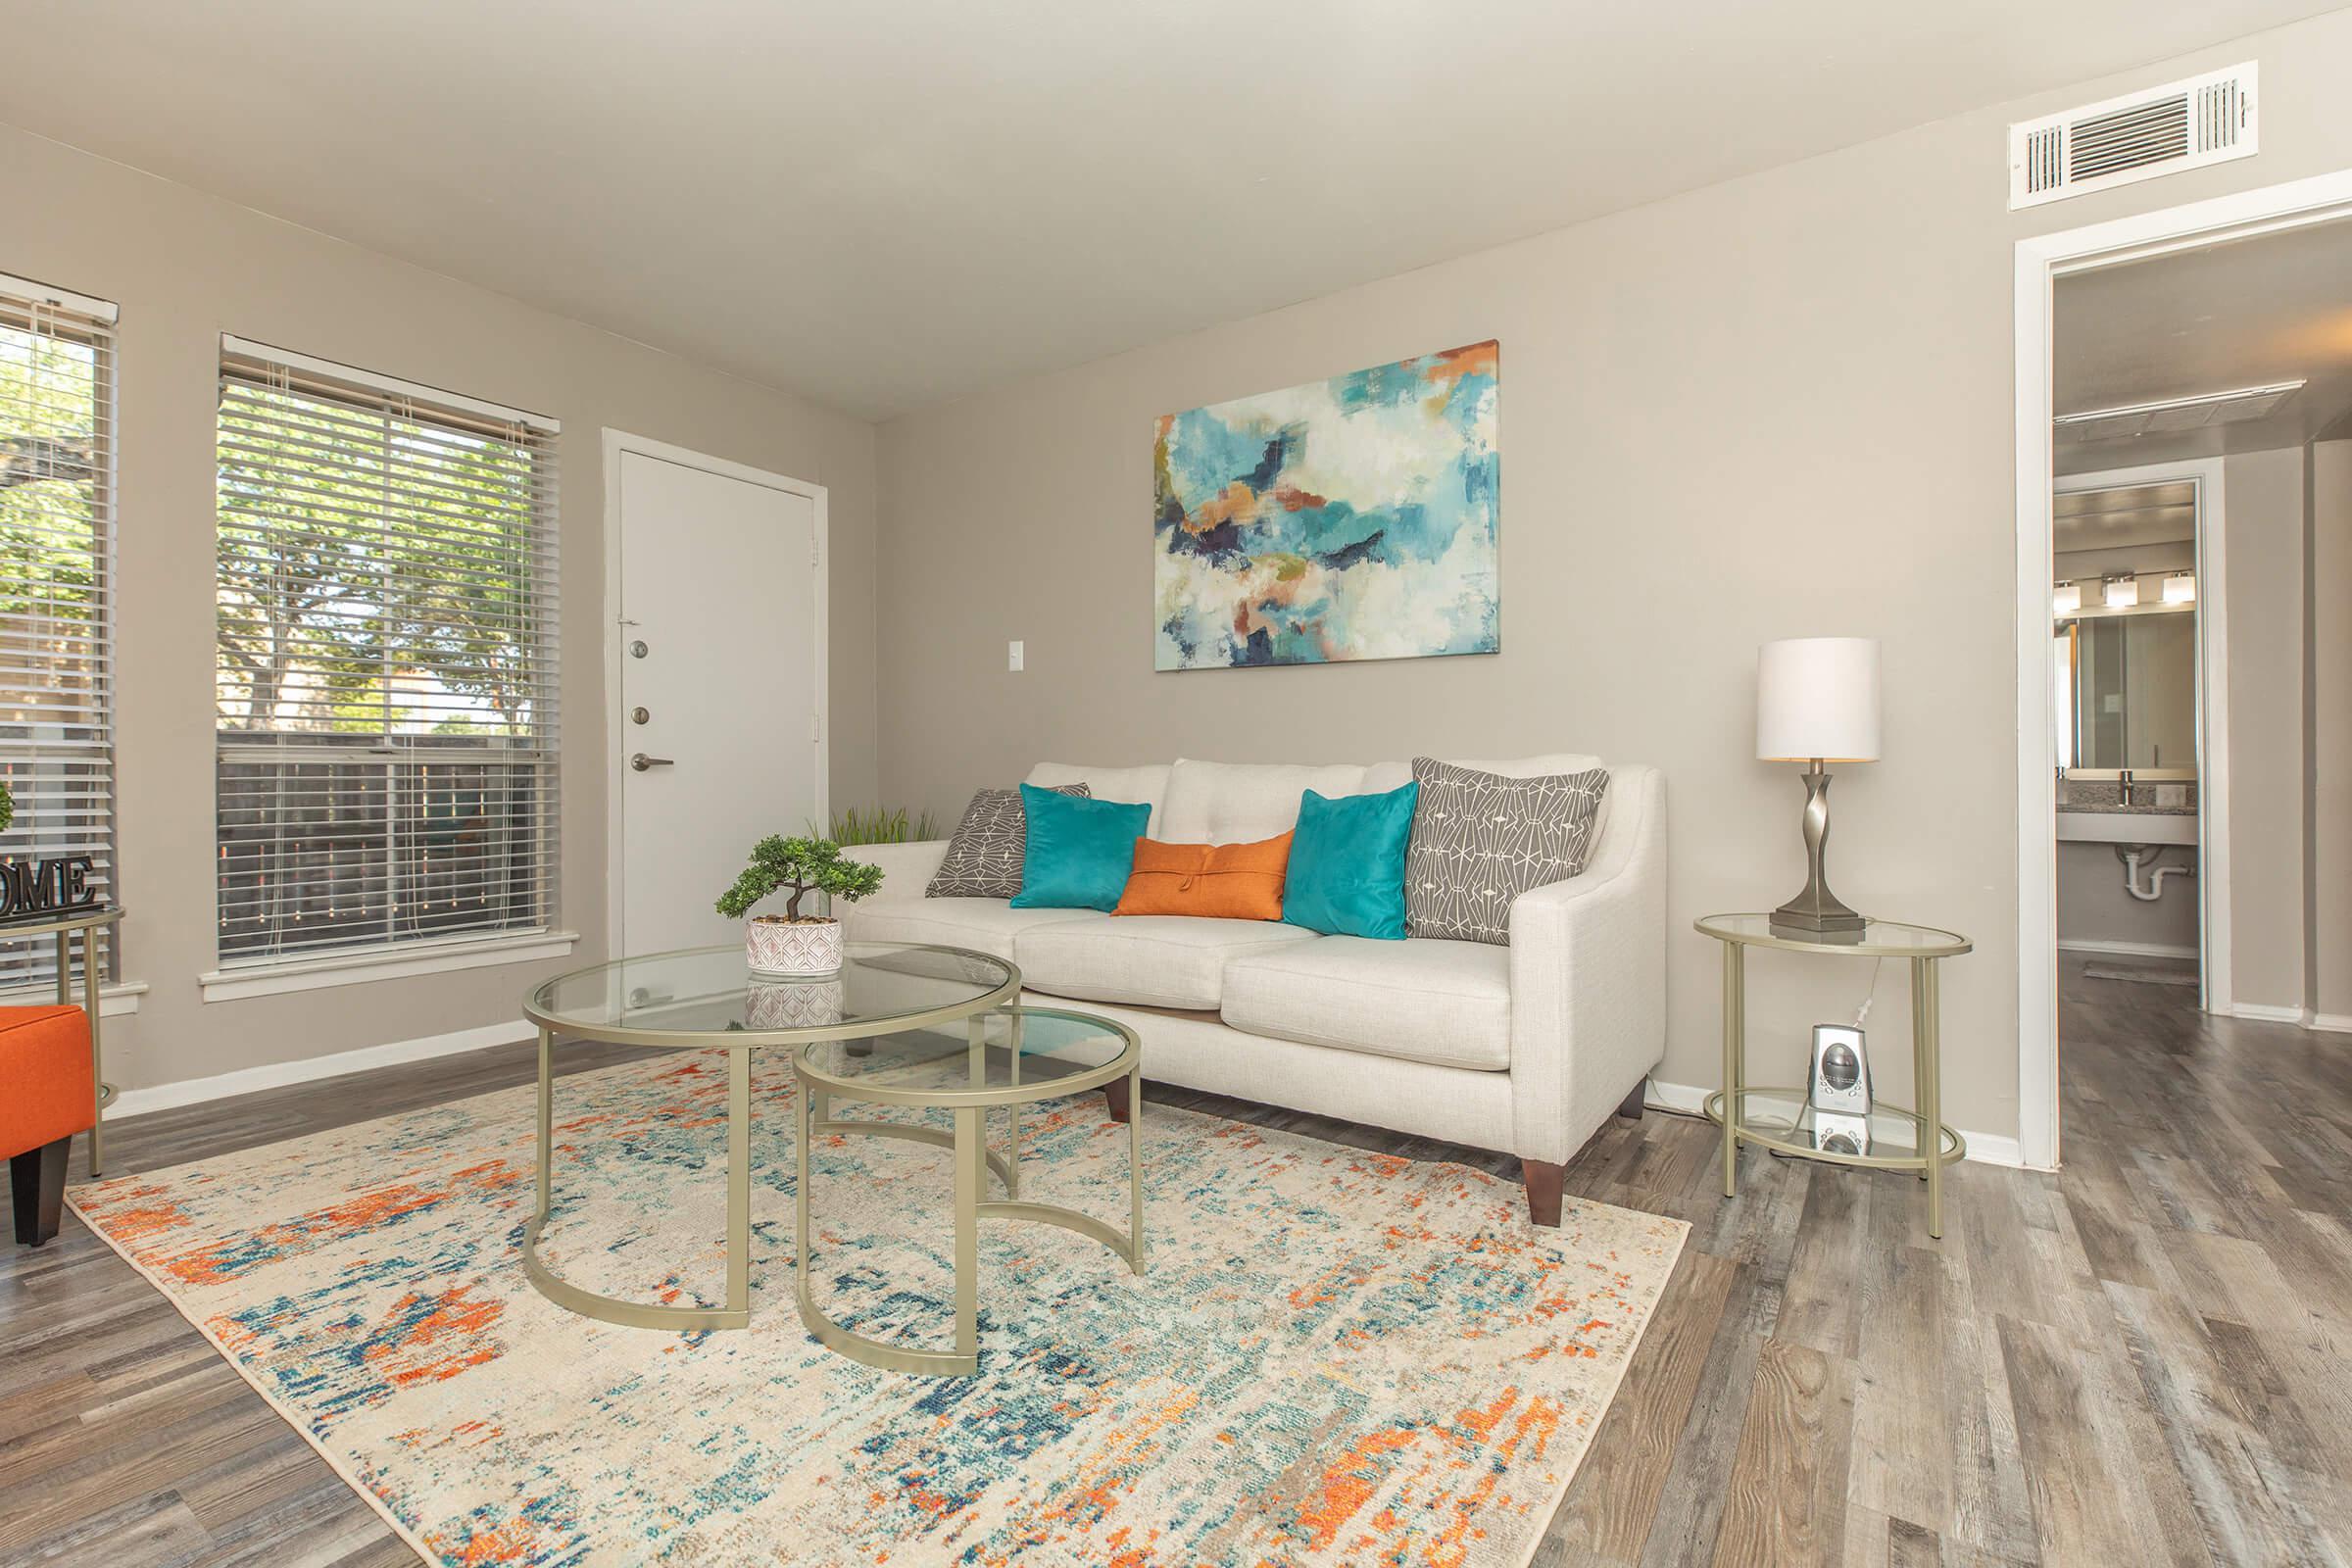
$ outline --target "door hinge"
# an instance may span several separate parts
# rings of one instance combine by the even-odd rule
[[[809,738],[812,745],[821,744],[821,716],[812,713],[810,727]]]

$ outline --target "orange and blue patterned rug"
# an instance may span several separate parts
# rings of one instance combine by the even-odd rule
[[[1139,1279],[1094,1242],[1035,1223],[983,1222],[979,1374],[958,1380],[882,1373],[833,1355],[806,1335],[793,1304],[790,1073],[779,1056],[759,1064],[752,1328],[689,1335],[610,1327],[565,1313],[526,1284],[518,1247],[532,1198],[534,1096],[526,1087],[74,1191],[75,1210],[165,1293],[426,1560],[474,1568],[642,1563],[1090,1568],[1523,1568],[1591,1441],[1684,1245],[1682,1222],[1570,1199],[1559,1231],[1531,1228],[1517,1186],[1460,1166],[1411,1162],[1165,1107],[1145,1107],[1150,1273]],[[557,1193],[545,1255],[577,1284],[650,1300],[712,1300],[723,1283],[723,1058],[696,1052],[559,1081]],[[866,1333],[942,1344],[949,1330],[946,1152],[901,1141],[832,1137],[814,1152],[820,1293],[832,1316]],[[1030,1108],[1023,1133],[1023,1193],[1124,1222],[1127,1138],[1096,1095]]]

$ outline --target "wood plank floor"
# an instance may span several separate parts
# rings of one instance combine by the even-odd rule
[[[1694,1231],[1668,1295],[1536,1560],[1537,1565],[2340,1563],[2352,1547],[2352,1039],[2203,1016],[2180,987],[2084,978],[2073,962],[2062,975],[2066,1169],[2052,1177],[1964,1164],[1948,1182],[1946,1237],[1928,1239],[1918,1182],[1745,1154],[1738,1200],[1719,1197],[1710,1126],[1663,1113],[1612,1124],[1569,1170],[1570,1192],[1688,1219]],[[140,1568],[165,1564],[406,1564],[408,1551],[154,1291],[71,1217],[55,1244],[0,1254],[0,1562]],[[109,1135],[118,1172],[151,1169],[528,1080],[532,1054],[519,1047],[139,1117]],[[1496,1157],[1171,1090],[1155,1098],[1411,1155],[1458,1158],[1516,1174]],[[630,1055],[568,1048],[571,1071]]]

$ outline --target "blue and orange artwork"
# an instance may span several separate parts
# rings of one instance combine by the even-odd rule
[[[1492,340],[1160,417],[1155,446],[1155,667],[1161,670],[1289,664],[1491,653],[1499,651],[1497,558],[1499,462],[1495,436],[1499,345]]]

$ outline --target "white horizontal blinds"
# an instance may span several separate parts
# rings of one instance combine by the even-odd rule
[[[557,463],[553,423],[450,397],[230,341],[223,348],[218,437],[218,945],[222,963],[270,962],[351,950],[547,928],[554,921],[558,853]]]
[[[0,858],[23,860],[87,854],[93,860],[92,885],[111,901],[115,879],[112,731],[112,578],[114,536],[114,308],[0,276],[0,772],[15,799],[14,822],[0,837]],[[8,940],[0,927],[0,987],[54,980],[54,938]]]

